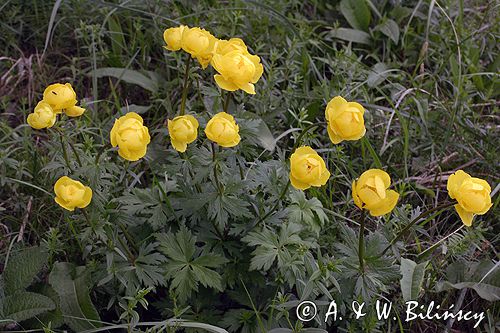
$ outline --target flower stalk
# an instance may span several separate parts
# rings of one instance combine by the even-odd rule
[[[365,215],[365,210],[362,209],[360,222],[359,237],[358,252],[360,268],[360,272],[363,274],[365,270],[365,265],[364,261],[365,251],[364,237],[365,223],[365,219],[366,213]]]
[[[427,217],[428,216],[437,211],[439,211],[437,215],[441,213],[447,209],[448,208],[456,204],[455,202],[447,202],[445,203],[428,210],[421,213],[420,215],[415,218],[407,225],[391,240],[389,244],[382,252],[380,256],[381,257],[407,232],[410,228],[423,218]]]
[[[187,95],[188,91],[189,77],[189,72],[191,61],[191,56],[188,56],[185,65],[185,69],[183,87],[182,97],[181,101],[180,112],[180,116],[186,115],[185,114],[185,110]]]

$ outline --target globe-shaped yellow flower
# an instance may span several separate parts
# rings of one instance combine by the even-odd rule
[[[220,88],[229,91],[234,91],[240,89],[250,94],[255,94],[255,88],[254,84],[259,80],[263,73],[263,67],[258,56],[249,54],[247,51],[234,46],[225,46],[224,48],[234,48],[234,50],[221,54],[215,53],[212,58],[212,64],[219,74],[214,75],[214,79]]]
[[[70,83],[63,84],[57,83],[48,86],[45,90],[43,94],[43,101],[48,103],[56,113],[61,113],[65,109],[75,106],[77,103],[76,94],[72,87]]]
[[[397,203],[399,195],[396,191],[387,189],[390,187],[391,181],[390,176],[385,171],[378,169],[371,169],[366,171],[360,176],[358,180],[353,181],[352,186],[352,194],[355,204],[361,209],[367,209],[372,216],[382,216],[392,211]]]
[[[337,96],[332,99],[328,104],[325,113],[326,120],[328,124],[328,133],[331,141],[335,144],[337,144],[345,140],[350,141],[361,139],[365,135],[366,129],[364,123],[364,108],[359,103],[353,102],[347,102],[344,98]]]
[[[136,161],[145,156],[147,150],[147,146],[150,142],[150,135],[147,127],[143,126],[143,120],[141,116],[134,112],[130,112],[116,120],[110,134],[111,143],[113,147],[119,146],[118,154],[123,158],[130,161]]]
[[[207,67],[211,60],[214,49],[215,44],[217,40],[211,33],[203,29],[197,27],[191,28],[186,27],[183,31],[182,36],[181,45],[182,49],[198,60],[203,69]]]
[[[169,50],[173,51],[177,51],[181,49],[182,45],[182,39],[183,33],[185,29],[189,29],[189,27],[182,25],[181,26],[169,28],[164,31],[163,36],[164,40],[167,45],[163,47]]]
[[[172,120],[168,120],[168,129],[171,140],[172,145],[177,151],[181,152],[185,152],[187,148],[187,145],[191,143],[196,140],[197,136],[199,124],[195,117],[191,115],[185,115],[176,117]]]
[[[458,203],[454,206],[462,221],[467,226],[471,226],[474,215],[483,215],[492,207],[491,196],[491,187],[485,180],[478,178],[472,177],[461,169],[448,177],[447,187],[448,193],[452,199],[456,199]]]
[[[232,147],[236,146],[240,142],[239,127],[236,123],[233,116],[224,112],[220,112],[212,117],[207,124],[205,129],[205,133],[210,140],[218,144],[223,147]]]
[[[293,187],[300,190],[304,190],[309,188],[312,186],[319,187],[326,184],[326,183],[330,177],[330,173],[327,169],[324,161],[311,147],[305,146],[301,146],[291,155],[290,162],[290,181]]]
[[[38,129],[48,128],[52,127],[55,123],[56,119],[56,114],[53,110],[51,106],[47,103],[41,100],[34,109],[34,112],[28,115],[27,120],[28,124],[33,128]]]
[[[67,210],[72,211],[76,208],[84,208],[90,204],[92,197],[92,191],[90,187],[84,185],[80,182],[72,179],[66,176],[63,176],[57,180],[54,186],[54,191],[56,195],[55,200],[59,205]]]

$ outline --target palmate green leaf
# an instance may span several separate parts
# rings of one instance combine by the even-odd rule
[[[400,281],[403,298],[406,301],[414,300],[418,299],[419,293],[420,293],[424,277],[425,271],[428,261],[423,262],[418,264],[409,259],[401,258],[401,270],[402,278]]]
[[[251,246],[256,246],[256,248],[252,253],[252,257],[250,269],[268,271],[277,259],[278,264],[278,268],[288,266],[298,254],[296,250],[300,247],[309,248],[316,246],[313,243],[302,240],[299,234],[300,230],[300,226],[292,223],[287,223],[282,225],[280,232],[278,233],[269,228],[263,228],[262,230],[249,233],[243,240]]]
[[[314,233],[319,234],[321,228],[328,219],[323,209],[322,203],[315,197],[307,199],[303,191],[293,191],[290,197],[292,204],[286,210],[290,222],[300,224],[304,224],[310,227]]]
[[[371,20],[371,13],[369,8],[365,0],[342,0],[340,4],[340,10],[347,21],[353,28],[360,30],[367,31]]]
[[[196,247],[196,238],[191,234],[187,228],[181,227],[177,233],[157,234],[156,237],[160,244],[159,250],[166,255],[169,260],[165,266],[166,272],[166,276],[171,279],[171,286],[176,292],[182,302],[186,301],[193,291],[197,291],[199,283],[206,287],[222,290],[222,280],[220,274],[212,269],[223,265],[227,260],[219,256],[211,254],[203,254],[200,248]]]
[[[78,332],[98,327],[101,325],[98,322],[100,318],[90,298],[89,274],[84,267],[76,267],[72,264],[63,262],[56,262],[49,276],[49,282],[59,296],[60,306],[63,313],[65,323],[73,330]]]
[[[12,254],[4,271],[3,276],[6,294],[12,294],[17,291],[22,290],[29,286],[35,276],[47,262],[48,255],[45,251],[38,247],[34,247],[30,248],[26,248],[16,253]]]
[[[145,286],[151,286],[166,285],[166,281],[163,275],[165,270],[162,268],[162,264],[166,262],[166,258],[160,253],[158,253],[156,249],[159,243],[150,243],[146,245],[142,245],[139,250],[139,254],[134,262],[135,269],[135,273],[140,282]]]
[[[55,309],[56,305],[50,298],[44,295],[31,292],[20,291],[6,297],[3,301],[3,318],[12,320],[18,322],[29,319],[41,314]]]

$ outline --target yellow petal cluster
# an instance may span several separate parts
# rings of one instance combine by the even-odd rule
[[[219,74],[214,75],[214,78],[219,87],[224,90],[233,91],[240,89],[250,94],[255,94],[255,88],[254,84],[259,80],[263,73],[263,67],[258,56],[250,54],[245,50],[236,49],[223,54],[214,53],[212,60],[212,64]]]
[[[55,200],[59,205],[67,210],[72,211],[76,208],[84,208],[89,205],[92,198],[92,191],[90,187],[84,185],[80,182],[72,179],[66,176],[63,176],[57,180],[54,186],[54,191],[56,195]]]
[[[182,49],[186,52],[190,54],[194,58],[196,58],[204,70],[208,66],[212,59],[213,52],[215,44],[217,39],[209,32],[204,29],[198,28],[199,27],[191,28],[185,27],[182,32],[181,45]]]
[[[147,150],[147,146],[150,142],[150,135],[147,127],[143,126],[143,120],[141,116],[133,112],[126,113],[126,115],[116,119],[109,136],[113,147],[119,146],[118,154],[123,158],[130,161],[136,161],[145,156]]]
[[[483,215],[492,207],[491,196],[491,187],[485,180],[478,178],[472,177],[467,173],[462,170],[458,170],[448,178],[447,187],[448,194],[452,199],[456,199],[458,203],[454,206],[462,221],[467,226],[471,226],[474,215]]]
[[[360,176],[358,180],[353,181],[352,186],[352,193],[355,204],[361,209],[367,209],[372,216],[382,216],[392,211],[397,203],[400,194],[393,190],[388,190],[391,184],[390,176],[384,171],[379,169],[371,169],[366,171]]]
[[[191,115],[185,115],[176,117],[172,120],[168,119],[168,129],[172,145],[177,151],[181,152],[185,152],[187,148],[187,145],[191,143],[196,140],[198,131],[199,124],[195,117]]]
[[[207,124],[205,129],[205,133],[207,138],[223,147],[234,147],[240,142],[239,127],[236,123],[233,116],[225,112],[220,112],[212,117]]]
[[[37,129],[49,128],[53,126],[56,120],[56,114],[53,110],[49,104],[43,101],[40,101],[35,108],[33,113],[29,114],[27,118],[27,122],[32,128]]]
[[[364,123],[364,108],[359,103],[346,101],[343,97],[337,96],[332,99],[328,104],[325,113],[325,115],[328,126],[327,130],[331,141],[335,144],[337,144],[345,140],[351,141],[360,139],[364,136],[366,131]]]
[[[210,63],[218,73],[213,77],[220,88],[229,91],[234,91],[240,89],[250,94],[255,94],[255,89],[254,84],[259,80],[263,73],[263,66],[258,56],[250,54],[246,45],[240,38],[232,38],[228,40],[217,39],[209,32],[204,29],[198,27],[190,28],[181,24],[181,26],[169,28],[164,31],[163,37],[166,44],[165,48],[169,50],[176,51],[182,49],[198,60],[204,70]]]
[[[315,150],[308,146],[301,146],[291,155],[290,162],[290,181],[293,187],[300,190],[305,190],[312,186],[319,187],[326,184],[330,176],[330,173],[327,169],[324,160],[319,156]]]
[[[42,102],[41,100],[35,108],[32,114],[28,115],[27,122],[31,127],[36,129],[49,128],[53,126],[56,120],[56,115],[65,112],[66,115],[70,117],[76,117],[82,115],[85,111],[85,109],[76,105],[77,103],[76,94],[70,83],[63,84],[59,83],[51,84],[44,90]]]

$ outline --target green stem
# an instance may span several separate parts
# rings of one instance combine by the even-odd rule
[[[117,223],[119,227],[122,231],[125,236],[125,237],[130,244],[133,248],[136,253],[139,253],[139,251],[134,241],[123,224],[121,222],[117,222]],[[133,259],[133,256],[132,257]]]
[[[391,241],[388,246],[384,249],[380,256],[380,257],[384,255],[406,232],[415,224],[420,220],[423,218],[428,216],[434,212],[441,210],[443,211],[452,206],[456,204],[455,202],[447,202],[445,203],[440,205],[421,213],[420,215],[415,218],[398,233]]]
[[[427,253],[432,252],[436,247],[455,234],[461,230],[465,225],[462,224],[459,228],[447,236],[443,238],[437,242],[433,245],[428,248],[418,255],[418,259],[424,258],[425,257]]]
[[[211,145],[212,149],[212,154],[214,165],[214,177],[217,189],[220,195],[222,195],[223,191],[223,187],[218,178],[218,169],[216,161],[216,152],[215,145],[212,141]]]
[[[223,107],[223,112],[227,113],[228,107],[230,102],[231,96],[231,92],[229,91],[227,91],[225,101]]]
[[[73,172],[73,170],[70,164],[68,156],[66,147],[64,143],[63,136],[62,132],[58,131],[59,135],[59,138],[60,142],[63,152],[63,156],[67,166],[70,171]]]
[[[364,240],[365,220],[365,210],[362,210],[360,223],[359,236],[359,240],[358,253],[359,257],[360,269],[361,274],[363,274],[365,270],[364,259],[365,249]]]
[[[189,70],[191,62],[191,57],[189,54],[188,57],[186,61],[185,68],[184,79],[182,97],[180,111],[180,116],[183,116],[185,113],[185,108],[187,96],[189,79]]]

